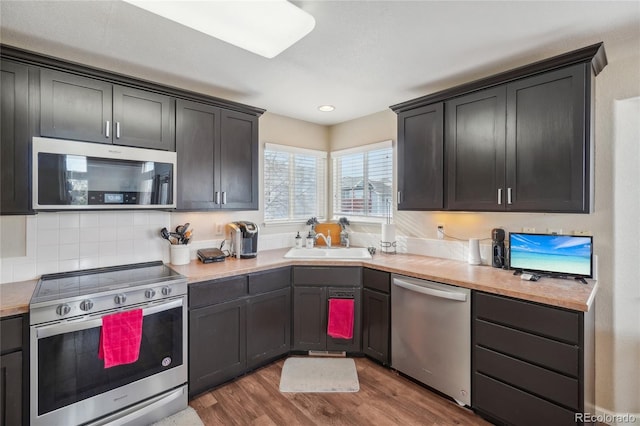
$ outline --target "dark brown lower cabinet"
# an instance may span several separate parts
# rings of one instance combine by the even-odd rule
[[[390,274],[387,272],[364,268],[363,273],[363,320],[362,343],[363,353],[367,356],[376,360],[385,365],[390,365]]]
[[[291,308],[290,267],[278,269],[195,284],[189,286],[189,397],[197,395],[284,355],[290,351],[291,319]]]
[[[559,426],[581,424],[575,414],[588,413],[594,414],[594,307],[587,313],[573,311],[481,292],[473,292],[472,379],[472,407],[477,413],[499,424],[520,425],[554,424]]]
[[[189,313],[190,362],[189,367],[189,395],[193,396],[239,375],[245,371],[246,367],[246,299],[232,301],[193,310]]]
[[[293,270],[293,336],[292,349],[296,351],[331,351],[355,353],[360,353],[362,349],[361,343],[362,275],[362,268],[356,267],[295,266]],[[351,339],[333,338],[327,335],[329,298],[343,298],[354,299],[354,312],[353,335]]]
[[[289,352],[291,337],[291,321],[290,317],[291,307],[291,291],[289,287],[279,290],[255,296],[249,299],[247,307],[247,368],[253,368]]]
[[[27,329],[23,327],[27,322],[24,316],[5,318],[0,321],[0,426],[10,426],[28,424],[27,401],[28,392],[25,386],[28,382],[26,359],[23,354],[23,342],[27,342]]]

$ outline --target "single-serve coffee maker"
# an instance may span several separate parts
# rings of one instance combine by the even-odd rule
[[[227,224],[228,238],[230,241],[230,251],[231,255],[239,259],[255,258],[257,255],[258,235],[259,229],[258,225],[252,222],[244,221],[238,221]]]
[[[492,266],[496,268],[504,268],[506,265],[505,258],[505,246],[504,242],[505,238],[505,230],[498,228],[493,228],[492,231]]]

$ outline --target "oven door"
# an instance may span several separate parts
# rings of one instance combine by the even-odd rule
[[[99,418],[186,383],[187,377],[186,295],[177,298],[128,307],[127,309],[143,308],[143,326],[139,359],[134,363],[105,369],[103,361],[98,358],[99,338],[103,315],[117,311],[110,311],[55,323],[30,326],[31,354],[30,360],[31,382],[31,425],[80,424]]]

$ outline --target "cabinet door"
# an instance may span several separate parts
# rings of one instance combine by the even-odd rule
[[[222,208],[238,210],[258,210],[258,120],[256,116],[237,112],[222,110],[221,119],[220,169],[221,167],[219,191],[221,191]]]
[[[505,88],[503,86],[477,92],[469,95],[456,98],[447,102],[446,109],[447,203],[448,209],[453,210],[497,211],[505,209],[506,195],[504,186],[505,168]]]
[[[31,178],[29,168],[30,159],[29,154],[30,139],[28,117],[28,68],[24,65],[8,61],[0,61],[1,78],[0,85],[2,92],[0,110],[0,149],[2,154],[0,158],[1,163],[0,212],[4,214],[24,214],[30,212],[30,184]]]
[[[246,299],[242,299],[192,310],[189,314],[189,395],[193,396],[235,377],[243,373],[246,369]]]
[[[326,312],[327,308],[326,287],[309,287],[299,286],[294,288],[294,311],[293,320],[294,334],[293,349],[302,351],[313,350],[326,350],[327,335],[326,332]]]
[[[368,356],[384,364],[388,364],[390,360],[390,295],[370,290],[365,288],[363,291],[363,352]]]
[[[105,143],[111,143],[112,107],[112,85],[103,81],[47,69],[41,69],[41,135],[58,138]]]
[[[247,367],[252,368],[289,352],[290,348],[291,334],[291,291],[289,287],[281,290],[263,294],[250,298],[247,307]]]
[[[114,144],[171,151],[175,151],[174,118],[174,100],[168,96],[142,90],[121,86],[113,86],[113,113],[114,127],[113,138]]]
[[[219,202],[216,196],[215,184],[219,179],[218,150],[220,119],[220,109],[209,105],[182,100],[178,100],[176,114],[176,140],[178,185],[177,194],[177,208],[184,210],[209,210],[219,208]]]
[[[512,83],[507,86],[507,187],[511,193],[511,202],[506,209],[513,211],[526,211],[569,212],[585,213],[589,211],[589,169],[590,159],[587,123],[585,103],[587,65],[581,64],[544,74]]]
[[[443,195],[444,185],[443,130],[443,103],[438,103],[398,114],[398,210],[421,210],[440,209],[444,207]]]
[[[0,356],[0,425],[22,425],[22,398],[23,394],[22,389],[22,351],[18,351],[10,354]]]

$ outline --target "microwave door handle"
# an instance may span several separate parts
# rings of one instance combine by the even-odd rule
[[[39,339],[66,333],[70,333],[102,326],[102,318],[103,314],[92,315],[81,317],[77,319],[40,327],[33,327]],[[183,297],[173,300],[167,303],[152,303],[143,309],[143,316],[151,315],[163,311],[183,306]]]

